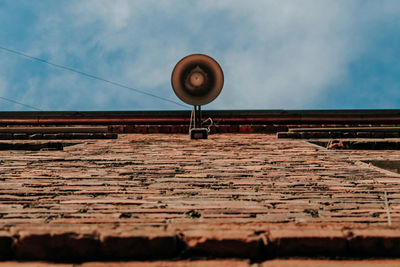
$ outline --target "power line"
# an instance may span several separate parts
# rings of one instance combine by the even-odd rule
[[[21,105],[22,106],[28,107],[28,108],[40,111],[42,111],[42,110],[36,107],[26,104],[22,103],[12,99],[7,98],[0,96],[0,99],[2,99],[9,102]]]
[[[0,49],[7,52],[11,53],[43,63],[47,64],[53,67],[65,70],[79,74],[90,78],[108,83],[115,86],[133,91],[139,93],[149,96],[181,106],[187,108],[187,106],[178,102],[162,97],[156,95],[151,93],[146,92],[142,90],[137,89],[115,82],[90,74],[62,65],[50,62],[46,60],[37,57],[31,56],[21,52],[15,50],[0,46]]]

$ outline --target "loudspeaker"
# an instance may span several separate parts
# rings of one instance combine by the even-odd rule
[[[172,73],[171,82],[175,94],[184,102],[191,105],[198,106],[207,104],[214,100],[221,92],[224,82],[224,77],[223,72],[219,64],[212,58],[206,55],[200,54],[195,54],[184,57],[177,63]]]

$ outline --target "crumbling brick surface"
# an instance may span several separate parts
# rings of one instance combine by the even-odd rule
[[[190,140],[187,135],[166,134],[133,134],[120,136],[115,140],[86,140],[76,145],[65,147],[63,151],[0,151],[0,253],[6,259],[48,260],[63,261],[83,261],[100,258],[105,260],[175,258],[196,256],[227,257],[239,257],[260,260],[272,257],[303,256],[398,257],[400,250],[400,231],[396,230],[400,224],[400,179],[398,174],[386,172],[361,162],[361,160],[400,160],[400,151],[328,150],[301,140],[277,139],[275,135],[257,134],[213,134],[206,140]],[[385,205],[385,191],[389,210]]]

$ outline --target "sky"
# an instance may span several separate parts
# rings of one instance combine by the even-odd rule
[[[195,1],[177,0],[0,0],[0,47],[10,49],[142,91],[148,94],[143,94],[14,54],[0,49],[0,111],[33,111],[29,106],[51,111],[70,110],[191,110],[175,96],[170,83],[171,73],[176,63],[182,58],[190,54],[199,53],[207,54],[219,62],[224,72],[225,82],[223,90],[216,100],[203,109],[400,109],[400,0],[199,0]],[[168,99],[172,102],[149,96],[148,93]],[[28,106],[8,101],[2,98],[13,100]]]

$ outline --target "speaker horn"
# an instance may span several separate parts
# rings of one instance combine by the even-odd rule
[[[172,73],[171,82],[175,94],[184,102],[191,105],[198,106],[207,104],[213,101],[220,93],[224,83],[224,77],[223,72],[219,64],[212,58],[203,54],[194,54],[185,57],[177,63]]]

